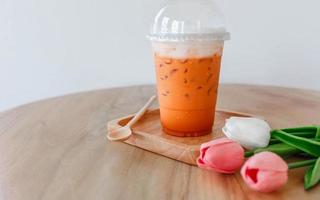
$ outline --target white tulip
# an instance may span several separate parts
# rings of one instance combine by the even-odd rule
[[[230,139],[235,141],[239,143],[244,147],[248,149],[252,149],[256,148],[265,147],[268,145],[270,138],[270,132],[271,128],[267,122],[261,119],[256,118],[240,117],[230,117],[230,118],[226,120],[225,126],[222,129],[223,133]]]

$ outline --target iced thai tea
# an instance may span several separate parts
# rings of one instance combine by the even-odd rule
[[[207,45],[205,51],[193,51],[189,47],[188,49],[179,47],[182,51],[176,52],[177,48],[165,48],[165,51],[154,51],[157,80],[157,88],[160,107],[161,122],[165,132],[171,135],[180,136],[198,136],[207,134],[211,132],[214,121],[216,101],[220,70],[220,66],[222,47],[219,47]]]

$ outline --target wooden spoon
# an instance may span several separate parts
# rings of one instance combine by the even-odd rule
[[[152,103],[155,99],[156,97],[155,95],[151,97],[150,98],[146,104],[141,108],[129,122],[124,126],[115,130],[109,131],[107,135],[107,138],[112,141],[119,141],[128,139],[132,134],[131,126],[139,120],[145,113],[148,108]]]

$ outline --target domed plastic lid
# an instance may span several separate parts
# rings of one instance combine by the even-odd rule
[[[149,40],[162,41],[173,41],[196,40],[226,40],[230,38],[230,34],[225,29],[224,19],[222,15],[215,4],[209,0],[175,0],[164,7],[160,10],[156,16],[152,27],[151,32],[148,36]]]

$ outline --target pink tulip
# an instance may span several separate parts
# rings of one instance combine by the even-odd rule
[[[244,180],[249,187],[255,190],[262,192],[271,192],[276,190],[286,184],[288,177],[288,166],[284,160],[281,157],[274,153],[265,151],[260,153],[256,154],[248,159],[243,166],[241,170],[241,174]]]
[[[234,141],[227,138],[218,138],[220,139],[213,140],[209,142],[202,144],[200,150],[200,156],[197,160],[198,166],[202,168],[216,171],[222,173],[233,173],[240,168],[244,161],[244,150],[241,145]]]

